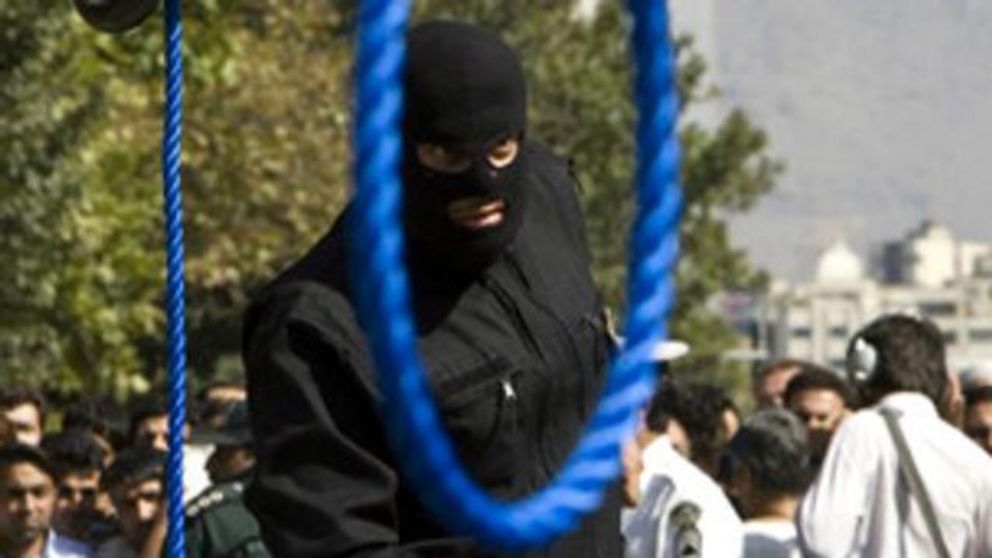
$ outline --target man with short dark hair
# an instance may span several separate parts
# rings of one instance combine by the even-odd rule
[[[117,449],[130,444],[128,429],[129,416],[119,403],[109,396],[101,395],[91,395],[75,400],[66,407],[62,419],[62,430],[78,429],[90,433],[101,447],[104,456],[103,467],[108,466],[112,462]]]
[[[43,436],[46,403],[43,395],[40,391],[16,386],[0,390],[0,411],[5,417],[9,425],[13,429],[16,440],[22,444],[34,446],[38,446]]]
[[[757,409],[774,408],[783,408],[785,403],[784,396],[786,388],[792,377],[798,374],[803,365],[803,361],[792,359],[782,359],[766,364],[754,377],[752,386],[754,399]]]
[[[728,399],[723,389],[709,384],[695,383],[682,384],[670,381],[661,384],[648,409],[646,420],[649,427],[654,423],[660,423],[659,414],[663,414],[674,446],[696,465],[712,477],[716,476],[721,451],[728,438],[724,416]]]
[[[132,408],[129,425],[129,438],[133,447],[153,450],[164,453],[168,453],[169,433],[169,417],[167,403],[163,397],[156,395],[140,398]],[[198,445],[186,444],[184,448],[184,462],[183,477],[185,502],[188,503],[190,499],[208,487],[210,483],[205,467],[210,448]],[[189,438],[190,429],[188,421],[183,431],[184,441]],[[191,412],[190,416],[195,416],[196,412]]]
[[[811,472],[808,446],[804,427],[795,416],[787,411],[778,409],[766,409],[757,413],[744,424],[725,449],[721,463],[721,478],[731,496],[736,499],[744,516],[744,557],[767,558],[799,558],[799,551],[794,518],[799,499],[809,483]]]
[[[804,553],[815,556],[932,556],[974,558],[992,556],[992,459],[958,430],[942,419],[937,410],[945,401],[948,378],[943,335],[932,323],[905,316],[883,316],[865,327],[849,342],[848,373],[861,395],[861,401],[870,406],[846,419],[835,434],[816,480],[803,499],[796,517]]]
[[[964,427],[964,432],[988,453],[992,456],[992,386],[981,386],[968,389],[964,393],[966,404]]]
[[[798,416],[805,425],[813,462],[818,465],[825,455],[831,438],[843,419],[850,414],[850,390],[846,382],[836,373],[828,369],[812,364],[804,364],[799,374],[790,379],[784,396],[786,407]]]
[[[742,525],[730,502],[711,477],[676,449],[675,440],[699,451],[700,438],[689,439],[680,423],[685,420],[694,430],[701,421],[689,412],[696,401],[693,390],[665,378],[648,407],[643,425],[636,437],[642,459],[629,459],[625,462],[627,481],[637,477],[637,483],[625,483],[625,491],[632,509],[625,511],[622,524],[626,543],[625,558],[659,558],[680,557],[731,558],[742,555]],[[715,440],[720,430],[722,401],[716,400],[702,422],[710,424],[707,437]],[[628,452],[637,454],[633,447]]]
[[[168,409],[164,399],[157,396],[147,396],[137,400],[130,413],[129,426],[129,441],[132,446],[146,448],[164,452],[168,452],[168,436],[169,432]]]
[[[99,558],[130,558],[139,556],[148,544],[156,521],[165,505],[164,497],[165,481],[165,454],[149,448],[133,448],[121,452],[103,475],[101,485],[109,493],[116,513],[121,534],[105,542],[96,550]]]
[[[100,494],[100,478],[102,473],[103,451],[96,439],[88,432],[80,429],[71,429],[47,436],[41,442],[52,463],[57,491],[56,508],[52,527],[61,534],[92,544],[109,534],[107,519],[98,510],[98,501]]]
[[[61,535],[50,529],[56,498],[53,469],[46,455],[38,448],[21,444],[14,444],[0,449],[0,558],[92,558],[92,551],[83,543]]]

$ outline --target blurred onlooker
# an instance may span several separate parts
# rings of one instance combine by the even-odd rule
[[[92,558],[92,552],[85,544],[62,535],[50,529],[56,498],[53,470],[51,464],[41,449],[23,444],[13,444],[0,449],[0,556],[7,558]]]
[[[757,409],[774,408],[783,408],[785,403],[784,397],[787,386],[792,377],[798,374],[804,362],[792,359],[784,359],[771,362],[761,369],[754,379],[753,386],[753,394]]]
[[[218,428],[201,431],[193,437],[194,441],[211,445],[215,448],[207,462],[207,468],[211,482],[216,484],[242,480],[254,470],[255,462],[247,405],[243,402],[234,405],[222,425]]]
[[[187,517],[186,534],[188,557],[204,558],[218,556],[238,556],[244,558],[268,557],[269,553],[262,541],[259,525],[244,503],[243,494],[245,484],[254,470],[255,464],[247,406],[243,401],[235,404],[220,427],[193,432],[192,440],[210,444],[216,448],[208,461],[207,466],[213,485],[190,502],[186,512]]]
[[[247,388],[243,382],[231,381],[215,381],[207,385],[200,391],[198,399],[204,403],[216,402],[229,404],[247,401]]]
[[[959,375],[963,390],[968,390],[974,388],[986,386],[992,386],[992,362],[983,362],[983,363],[964,369]]]
[[[850,341],[847,372],[859,389],[860,401],[873,407],[862,410],[845,420],[836,433],[815,482],[802,499],[796,521],[804,553],[816,556],[915,556],[970,557],[989,556],[992,542],[992,459],[958,430],[943,420],[937,410],[945,402],[948,381],[943,334],[932,323],[905,316],[887,316],[870,323]]]
[[[13,387],[0,390],[0,412],[4,415],[13,431],[16,439],[20,444],[39,446],[44,430],[45,406],[45,399],[40,391],[21,387]]]
[[[0,447],[13,443],[15,440],[14,432],[8,421],[6,419],[4,415],[0,414]]]
[[[851,412],[851,394],[847,382],[838,374],[828,369],[811,364],[803,364],[800,373],[792,378],[787,387],[785,395],[786,407],[798,416],[805,425],[813,461],[816,466],[823,460],[833,434],[843,421]]]
[[[622,529],[626,544],[626,558],[656,558],[682,556],[733,558],[742,554],[742,528],[740,520],[720,487],[703,471],[683,456],[674,446],[671,435],[682,436],[684,432],[671,412],[673,400],[677,402],[685,420],[684,406],[692,403],[692,390],[665,380],[649,406],[643,426],[637,437],[642,459],[637,460],[637,448],[628,448],[625,454],[626,491],[628,500],[636,500],[636,508],[624,512]],[[720,405],[716,404],[712,413],[716,424],[720,422]],[[639,472],[635,494],[631,481]],[[690,448],[697,441],[688,440]]]
[[[988,452],[992,455],[992,362],[988,361],[961,371],[959,377],[964,403],[961,415],[961,427],[965,432]]]
[[[200,403],[195,424],[197,428],[216,429],[222,427],[234,406],[239,403],[223,400],[208,400]]]
[[[46,436],[42,442],[42,447],[50,459],[54,473],[57,492],[56,507],[52,525],[57,532],[91,544],[101,541],[112,533],[113,527],[110,516],[98,506],[101,494],[100,481],[103,468],[103,449],[92,434],[82,429],[70,428],[59,433]]]
[[[75,429],[80,429],[90,432],[99,444],[104,452],[104,467],[108,466],[113,460],[117,449],[129,445],[130,441],[126,439],[128,424],[128,418],[122,408],[113,398],[105,396],[94,396],[83,398],[67,406],[63,415],[62,424],[62,430]]]
[[[805,428],[793,414],[780,409],[768,409],[759,412],[746,422],[725,449],[721,465],[721,476],[730,494],[734,496],[744,515],[744,556],[748,558],[798,558],[800,554],[794,518],[799,499],[809,483],[811,471]]]
[[[734,402],[730,397],[725,397],[722,406],[721,418],[725,444],[736,434],[740,427],[741,423],[741,414],[738,408]]]
[[[655,396],[656,404],[652,403],[652,408],[656,407],[664,410],[668,417],[668,432],[674,447],[712,477],[716,476],[721,451],[728,438],[724,418],[725,403],[727,399],[724,390],[716,386],[698,383],[678,384],[671,382],[663,382]]]
[[[104,474],[101,482],[102,486],[110,495],[117,517],[120,534],[106,541],[97,548],[97,555],[101,558],[131,558],[139,556],[145,548],[160,512],[165,505],[164,492],[165,454],[149,448],[133,448],[121,452]]]
[[[153,449],[164,453],[168,453],[169,433],[169,417],[167,404],[162,397],[153,396],[139,399],[132,409],[129,427],[129,437],[133,447]],[[184,468],[183,472],[184,498],[186,503],[209,486],[210,482],[205,465],[211,451],[210,447],[186,444],[184,448]],[[190,431],[188,422],[182,436],[188,440]]]
[[[244,383],[232,381],[217,381],[209,384],[200,390],[196,399],[199,412],[195,423],[197,427],[202,428],[216,429],[222,426],[227,416],[235,405],[247,402],[247,391]]]
[[[992,456],[992,385],[976,387],[965,390],[966,409],[964,427],[964,432],[983,448],[988,454]]]
[[[130,414],[129,427],[129,438],[132,447],[153,449],[163,453],[168,451],[169,419],[167,403],[160,397],[153,396],[139,399],[134,405]]]

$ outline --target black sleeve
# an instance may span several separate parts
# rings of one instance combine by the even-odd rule
[[[257,475],[247,491],[246,501],[259,521],[265,541],[275,556],[308,557],[366,557],[395,556],[397,542],[396,473],[384,458],[384,443],[375,410],[373,389],[348,360],[348,328],[334,318],[335,313],[350,312],[335,292],[316,287],[270,296],[264,304],[253,308],[247,316],[244,355],[249,387],[249,401],[258,462]]]

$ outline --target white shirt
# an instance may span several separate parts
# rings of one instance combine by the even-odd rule
[[[91,549],[85,544],[72,538],[60,535],[53,530],[49,530],[47,535],[46,540],[41,556],[44,558],[93,558],[94,555]],[[0,553],[0,558],[4,558],[4,554]]]
[[[900,479],[897,451],[884,420],[875,408],[858,412],[844,422],[835,434],[817,479],[801,502],[797,517],[800,544],[808,555],[830,557],[866,556],[879,557],[928,557],[937,555],[919,504]],[[992,459],[973,442],[939,417],[932,402],[923,395],[915,393],[895,393],[884,398],[879,406],[902,412],[898,422],[934,507],[942,535],[950,555],[956,558],[992,557]]]
[[[703,472],[675,450],[666,436],[661,436],[646,447],[643,453],[644,468],[640,478],[641,500],[635,510],[625,510],[622,521],[622,530],[626,543],[625,558],[669,558],[675,556],[674,549],[676,530],[670,521],[671,512],[683,502],[692,502],[702,510],[697,524],[702,540],[702,557],[707,558],[740,558],[742,551],[742,524],[720,487]]]
[[[780,520],[752,520],[744,523],[744,558],[801,558],[796,528],[791,520],[784,519]]]
[[[206,466],[207,461],[214,450],[214,445],[202,445],[184,444],[184,459],[183,480],[184,488],[183,499],[185,504],[189,504],[193,499],[211,485]]]

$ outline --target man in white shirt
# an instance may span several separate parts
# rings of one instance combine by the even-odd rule
[[[632,496],[637,503],[635,508],[624,510],[622,531],[626,542],[625,557],[630,558],[672,558],[679,557],[732,558],[742,556],[742,524],[720,487],[706,474],[677,451],[673,445],[670,433],[682,434],[676,420],[672,420],[664,403],[673,399],[671,391],[682,389],[669,382],[664,382],[648,410],[638,441],[642,449],[642,470],[638,481],[639,493]],[[691,405],[684,393],[680,400]]]
[[[942,420],[937,407],[944,399],[948,382],[942,333],[930,323],[903,316],[886,316],[870,324],[851,341],[848,362],[849,374],[860,390],[864,402],[873,406],[858,412],[843,423],[833,439],[817,479],[804,498],[797,515],[797,524],[804,555],[838,557],[854,556],[907,557],[946,556],[968,558],[992,557],[992,459],[959,431]],[[897,448],[901,437],[912,459],[902,459]],[[926,501],[930,501],[933,513],[928,515]],[[889,429],[887,415],[896,428]],[[912,488],[919,479],[923,488]]]

